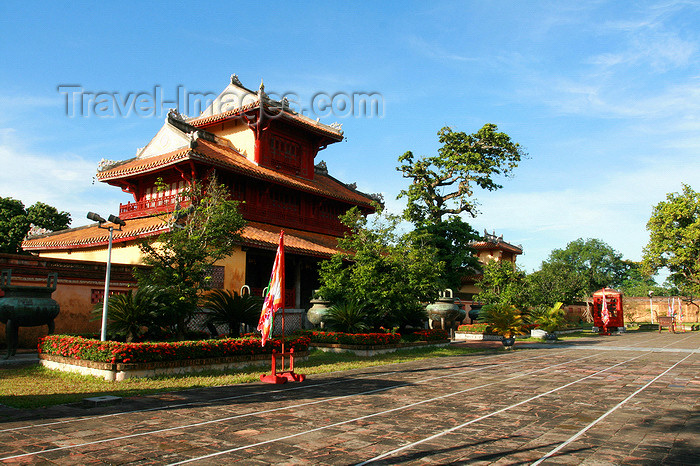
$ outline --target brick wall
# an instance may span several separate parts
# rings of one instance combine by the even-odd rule
[[[101,324],[99,320],[92,321],[91,312],[96,302],[100,301],[104,291],[106,264],[102,263],[60,259],[50,259],[27,255],[0,254],[0,270],[12,269],[12,285],[39,286],[46,286],[48,273],[58,273],[57,289],[51,297],[59,303],[60,312],[55,321],[55,333],[92,333],[99,334]],[[137,285],[132,272],[134,265],[111,264],[110,293],[124,293]],[[19,348],[36,348],[38,338],[47,334],[47,326],[39,327],[19,327]],[[0,323],[0,348],[6,348],[5,324]],[[0,297],[4,294],[0,290]]]

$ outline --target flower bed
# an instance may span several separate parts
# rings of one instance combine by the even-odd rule
[[[261,346],[260,339],[250,338],[235,339],[229,338],[210,340],[171,342],[141,343],[124,343],[110,341],[106,342],[78,337],[59,335],[49,335],[39,340],[38,349],[39,354],[55,355],[80,360],[110,363],[141,363],[226,357],[261,354],[271,354],[273,349],[281,352],[281,340],[273,340],[270,345]],[[286,341],[286,348],[293,348],[298,352],[308,350],[310,339],[304,336]]]
[[[457,332],[464,333],[487,333],[488,324],[484,323],[478,323],[476,324],[467,324],[459,325]]]
[[[52,369],[99,376],[109,380],[122,380],[133,377],[148,377],[195,372],[206,370],[228,370],[256,364],[269,365],[272,350],[281,351],[281,340],[274,340],[263,348],[259,338],[225,339],[196,341],[145,343],[102,342],[97,340],[61,335],[50,335],[40,339],[38,347],[41,364]],[[295,358],[305,359],[308,354],[309,338],[303,336],[285,341],[285,350],[294,349]]]

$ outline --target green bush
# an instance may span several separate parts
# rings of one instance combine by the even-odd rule
[[[491,331],[495,334],[504,336],[506,338],[510,338],[518,334],[523,334],[524,323],[522,313],[516,307],[509,304],[500,303],[498,304],[488,304],[482,307],[479,314],[479,322],[488,324]]]
[[[332,305],[328,311],[326,324],[330,330],[347,333],[360,333],[368,330],[369,328],[367,321],[369,317],[369,313],[363,305],[356,301],[351,300]]]

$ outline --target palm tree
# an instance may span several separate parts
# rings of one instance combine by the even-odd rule
[[[134,291],[130,290],[125,294],[116,294],[109,297],[108,304],[108,316],[107,331],[111,335],[129,342],[139,339],[154,326],[165,306],[163,291],[152,286],[143,286]],[[101,318],[103,304],[99,303],[93,310],[94,318]]]
[[[241,323],[252,325],[257,323],[261,309],[262,303],[262,299],[248,294],[242,296],[234,291],[224,290],[214,290],[204,297],[204,307],[210,311],[207,318],[207,323],[215,325],[227,325],[231,336],[239,336]]]

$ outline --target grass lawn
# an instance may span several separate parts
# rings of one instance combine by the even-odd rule
[[[118,382],[109,382],[100,378],[50,370],[38,365],[0,370],[0,404],[17,408],[34,408],[59,404],[78,402],[85,398],[109,395],[127,397],[196,388],[229,385],[259,381],[259,375],[267,370],[263,367],[242,369],[234,373],[218,371],[203,372],[195,375],[181,375],[142,379],[129,379]],[[327,353],[317,350],[311,351],[308,361],[295,363],[295,371],[308,375],[404,362],[435,357],[464,355],[468,353],[483,352],[483,350],[449,347],[440,348],[419,348],[380,355],[369,358],[349,354]]]

